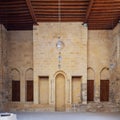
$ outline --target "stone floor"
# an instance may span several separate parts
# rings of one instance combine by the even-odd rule
[[[120,120],[120,113],[82,113],[66,112],[19,112],[15,113],[17,116],[17,120]]]

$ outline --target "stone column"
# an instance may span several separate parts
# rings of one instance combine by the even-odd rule
[[[49,84],[50,82],[50,91],[49,89],[50,93],[49,91],[50,95],[50,104],[53,104],[54,103],[53,96],[54,92],[53,94],[53,84],[54,80],[52,79],[51,78]]]
[[[87,83],[85,78],[81,79],[85,81],[82,83],[82,104],[87,104]]]
[[[26,89],[25,76],[25,72],[23,71],[20,75],[20,94],[21,98],[20,96],[20,101],[24,103],[26,100],[25,96],[26,98]]]
[[[35,104],[39,104],[39,96],[38,98],[39,94],[38,89],[39,82],[38,81],[38,77],[34,77],[34,102]]]
[[[39,32],[37,27],[39,26],[33,26],[33,65],[34,73],[34,77],[32,78],[34,78],[33,82],[34,88],[34,102],[35,104],[39,104],[39,98],[38,85],[39,85],[38,78],[39,76],[37,70],[38,72],[37,68],[38,64],[37,61],[38,63],[37,59],[36,61],[37,57],[35,52],[37,51],[35,50],[38,39],[38,34]]]
[[[67,79],[67,104],[70,104],[70,79]]]
[[[95,94],[94,101],[96,102],[100,102],[100,73],[98,72],[96,72],[95,77],[95,90],[94,88],[95,92],[94,90]]]
[[[83,74],[82,81],[82,104],[87,104],[87,48],[88,34],[88,30],[87,26],[82,26],[83,28],[81,32],[83,33],[81,33],[82,45],[83,51],[82,52],[83,56],[82,60],[84,65],[82,67],[82,76]]]

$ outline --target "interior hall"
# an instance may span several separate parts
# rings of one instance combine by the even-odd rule
[[[63,113],[63,116],[69,114],[74,116],[73,119],[79,114],[85,116],[85,112],[87,117],[92,115],[86,112],[105,113],[120,113],[120,0],[0,0],[0,112],[9,112],[18,113],[19,117],[22,113],[26,115],[28,111],[36,114],[43,113],[43,120],[46,115]],[[116,120],[120,118],[119,116]]]

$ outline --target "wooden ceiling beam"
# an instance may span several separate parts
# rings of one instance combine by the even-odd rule
[[[112,10],[107,11],[109,10],[106,11],[102,10],[100,11],[92,11],[91,15],[92,14],[95,14],[93,13],[98,14],[110,14],[120,12],[120,10],[115,11],[115,10],[110,11]]]
[[[111,26],[111,24],[101,23],[91,23],[87,26],[95,26],[93,25],[100,26]]]
[[[31,0],[31,2],[57,2],[55,1],[59,2],[56,0]],[[74,2],[76,0],[65,0],[61,2],[72,2],[70,1]],[[78,0],[81,2],[89,2],[89,0]]]
[[[87,22],[88,24],[88,29],[101,29],[99,30],[108,29],[112,29],[118,22],[119,16],[120,18],[120,0],[61,0],[61,22]],[[0,23],[4,23],[4,24],[8,30],[18,29],[32,29],[32,27],[33,23],[42,22],[58,22],[58,1],[56,0],[17,0],[19,1],[13,0],[12,1],[6,0],[2,0],[2,3],[0,0]]]
[[[88,26],[88,30],[112,30],[112,27],[110,26],[102,26],[104,27],[99,26],[93,27],[95,26],[90,27],[92,26]]]
[[[69,11],[65,10],[60,13],[62,14],[78,14],[85,15],[85,12],[83,11],[79,12],[81,11]],[[42,14],[52,14],[50,15],[54,14],[58,14],[58,12],[56,11],[35,11],[36,16],[37,15]]]
[[[90,24],[87,26],[94,26],[98,27],[96,26],[102,27],[106,26],[111,27],[113,25],[109,24],[103,24],[105,23],[101,24],[93,23],[95,24]]]
[[[21,11],[18,10],[16,11],[0,11],[0,14],[23,14],[27,13],[28,15],[29,11],[23,10],[24,11],[19,10]]]
[[[93,23],[95,24],[89,24],[87,25],[92,27],[93,26],[98,26],[102,27],[107,26],[112,27],[114,25],[108,24],[100,23],[102,24]]]
[[[103,20],[109,20],[107,21],[111,20],[115,20],[114,19],[110,17],[106,17],[100,18],[102,17],[98,18],[89,18],[89,20],[97,20],[95,21],[100,20],[102,21]]]
[[[11,23],[11,22],[19,23],[19,22],[26,22],[27,23],[27,22],[30,22],[33,23],[33,21],[30,19],[29,18],[18,18],[18,19],[16,19],[14,18],[14,19],[6,19],[6,18],[5,19],[2,19],[0,20],[1,22],[5,22],[6,23],[7,22],[7,23]],[[20,20],[20,19],[23,19],[23,20]],[[26,21],[28,21],[26,22]]]
[[[97,12],[102,13],[104,13],[107,12],[105,13],[110,12],[108,13],[113,12],[120,12],[120,9],[106,9],[106,11],[103,7],[103,9],[99,9],[93,10],[92,8],[93,13]]]
[[[31,18],[28,14],[28,13],[19,14],[17,13],[13,14],[9,14],[5,13],[7,14],[0,14],[1,17],[9,17],[7,18],[11,17],[9,18],[16,17],[30,17]]]
[[[120,1],[118,0],[95,0],[95,3],[98,4],[112,4],[113,2],[116,3],[120,3]]]
[[[61,13],[61,16],[84,16],[85,18],[85,14],[84,13],[80,14],[82,13],[69,13],[65,12],[67,13]],[[58,14],[56,13],[40,13],[35,15],[37,16],[35,17],[44,16],[58,16]]]
[[[61,6],[61,9],[86,9],[86,6],[75,6],[71,5],[67,5],[65,6]],[[44,6],[40,5],[38,6],[34,6],[33,9],[58,9],[58,6],[52,6],[48,5]]]
[[[12,9],[17,8],[22,8],[20,7],[26,8],[26,5],[24,4],[17,4],[13,5],[15,4],[11,5],[7,4],[8,5],[2,5],[0,4],[1,5],[0,8],[1,9],[6,9],[7,7],[7,9],[11,8],[9,9],[14,8]]]
[[[75,12],[74,11],[81,13],[81,12],[85,12],[86,14],[86,9],[82,9],[76,8],[71,9],[67,8],[68,9],[64,8],[66,9],[61,9],[61,12],[68,11],[70,12],[71,11]],[[37,13],[42,12],[46,12],[50,11],[48,12],[58,11],[58,9],[46,9],[42,8],[44,9],[34,9],[35,13],[39,12]]]
[[[102,16],[91,16],[88,21],[91,19],[97,19],[95,20],[102,18],[100,19],[104,19],[104,17],[107,21],[107,18],[111,18],[112,20],[117,19],[115,18],[119,15],[113,15],[115,16],[111,15],[104,15],[106,16],[102,15],[104,16],[100,15]]]
[[[71,22],[77,21],[78,22],[82,21],[81,22],[85,19],[83,18],[77,17],[79,18],[73,17],[68,17],[70,18],[65,17],[63,18],[61,18],[61,22],[67,21],[66,22],[72,21]],[[58,22],[58,18],[56,17],[50,17],[48,18],[50,19],[46,18],[40,17],[42,18],[37,18],[38,22]]]
[[[32,5],[30,0],[26,0],[26,3],[29,10],[31,16],[33,20],[34,24],[37,24],[37,20],[33,10]]]
[[[19,11],[23,12],[24,11],[28,11],[28,9],[24,7],[20,7],[22,8],[7,8],[7,11],[6,8],[2,9],[0,9],[0,13],[3,13],[8,12],[6,13],[16,12],[17,13]]]
[[[102,25],[98,25],[100,26],[94,25],[88,25],[88,28],[99,28],[104,29],[104,30],[108,28],[112,28],[113,27],[106,25],[108,26]]]
[[[25,4],[25,1],[21,1],[17,0],[18,1],[3,1],[5,2],[1,1],[3,2],[0,1],[0,5],[2,6],[3,5],[12,5],[17,4],[15,5]]]
[[[97,2],[101,2],[108,3],[114,1],[112,0],[94,0]]]
[[[98,16],[102,15],[106,16],[107,15],[120,15],[120,12],[112,12],[102,13],[96,12],[92,12],[91,15],[93,15],[94,17],[94,15]]]
[[[114,10],[120,9],[120,6],[110,6],[104,7],[105,6],[101,7],[93,7],[92,10],[102,10],[106,11],[107,10],[111,10],[112,12],[112,8]]]
[[[105,1],[106,3],[106,0],[95,0],[100,2],[104,1],[103,2]],[[110,2],[114,0],[112,0],[107,0],[107,2]]]
[[[13,21],[17,20],[15,21],[22,21],[31,20],[31,21],[33,20],[29,17],[24,17],[26,16],[22,17],[17,17],[19,16],[15,17],[16,16],[12,17],[9,18],[7,17],[3,17],[3,19],[1,19],[1,20],[5,21],[3,20],[9,21],[13,20]]]
[[[17,25],[13,23],[12,25],[12,23],[7,26],[14,26],[21,25],[19,26],[23,25],[21,26],[33,25],[30,23],[18,23]],[[7,24],[6,23],[6,25],[7,25]]]
[[[71,19],[78,18],[83,18],[84,20],[84,16],[80,16],[76,15],[77,16],[73,15],[74,16],[70,15],[64,15],[66,16],[61,16],[61,18],[64,18],[62,19],[67,18],[69,19],[70,17]],[[46,19],[53,18],[58,19],[58,16],[57,15],[55,16],[56,15],[52,16],[51,15],[45,16],[41,15],[40,17],[40,14],[38,18],[48,18]]]
[[[114,20],[109,20],[109,21],[105,19],[103,20],[88,20],[88,23],[106,23],[107,24],[108,22],[110,25],[113,21]]]
[[[88,30],[112,30],[112,27],[110,26],[102,26],[104,27],[98,26],[93,27],[95,26],[88,26]]]
[[[78,5],[83,6],[88,6],[88,2],[84,2],[76,1],[71,1],[73,2],[68,1],[66,2],[62,1],[61,4],[61,6],[69,5],[78,6]],[[57,5],[56,6],[58,5],[58,1],[54,2],[43,2],[39,1],[41,2],[32,2],[32,5],[35,6],[43,5],[44,6],[48,5],[52,6],[55,5],[53,6]]]
[[[118,12],[114,13],[110,13],[100,14],[90,14],[92,15],[88,18],[97,17],[108,17],[109,16],[114,18],[120,15],[120,13]]]
[[[9,24],[7,25],[14,24],[26,24],[26,22],[24,21],[18,21],[20,22],[16,21],[8,21],[10,22],[4,21],[0,21],[1,22],[3,23],[1,24]],[[28,24],[33,24],[33,22],[31,21],[27,21]],[[19,28],[19,25],[18,26]]]
[[[113,7],[113,4],[111,3],[107,4],[95,4],[94,7],[109,7],[107,6],[112,7]],[[114,7],[118,6],[119,8],[120,3],[116,3],[118,4],[114,4]]]
[[[94,1],[95,0],[90,0],[90,2],[87,10],[86,15],[84,22],[85,23],[87,23],[88,19],[90,15],[91,11]]]

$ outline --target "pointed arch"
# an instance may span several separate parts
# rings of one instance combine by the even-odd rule
[[[60,70],[59,70],[55,72],[53,76],[54,80],[53,78],[53,83],[55,90],[56,91],[53,91],[55,102],[55,110],[58,111],[65,111],[66,107],[65,104],[67,99],[66,95],[67,97],[66,92],[67,94],[66,89],[67,87],[70,91],[70,80],[69,80],[67,75],[64,71]],[[60,99],[61,96],[62,99]]]
[[[105,80],[108,80],[110,77],[109,68],[105,67],[101,69],[103,70],[100,71],[100,79],[103,80],[101,79]]]
[[[109,101],[109,79],[110,77],[109,68],[105,67],[100,71],[100,101]]]
[[[25,73],[26,87],[26,101],[33,101],[33,70],[34,69],[31,68],[27,69]]]
[[[25,79],[28,80],[33,80],[33,69],[32,68],[28,68],[25,73]]]
[[[62,74],[65,78],[66,79],[67,79],[67,75],[64,71],[60,70],[56,72],[55,71],[54,77],[55,79],[58,74]]]
[[[20,101],[20,72],[17,68],[13,68],[12,70],[11,68],[11,73],[12,87],[12,101]]]
[[[14,80],[20,80],[20,71],[16,68],[12,68],[11,71],[11,79]]]
[[[94,80],[95,78],[95,72],[93,68],[92,67],[88,67],[87,72],[87,79],[90,80]]]
[[[58,111],[65,111],[65,78],[64,74],[63,74],[60,72],[56,75],[55,80],[55,110]]]
[[[92,69],[94,68],[88,67],[87,72],[88,76],[87,74],[87,101],[94,101],[94,85],[95,75],[95,71]]]

